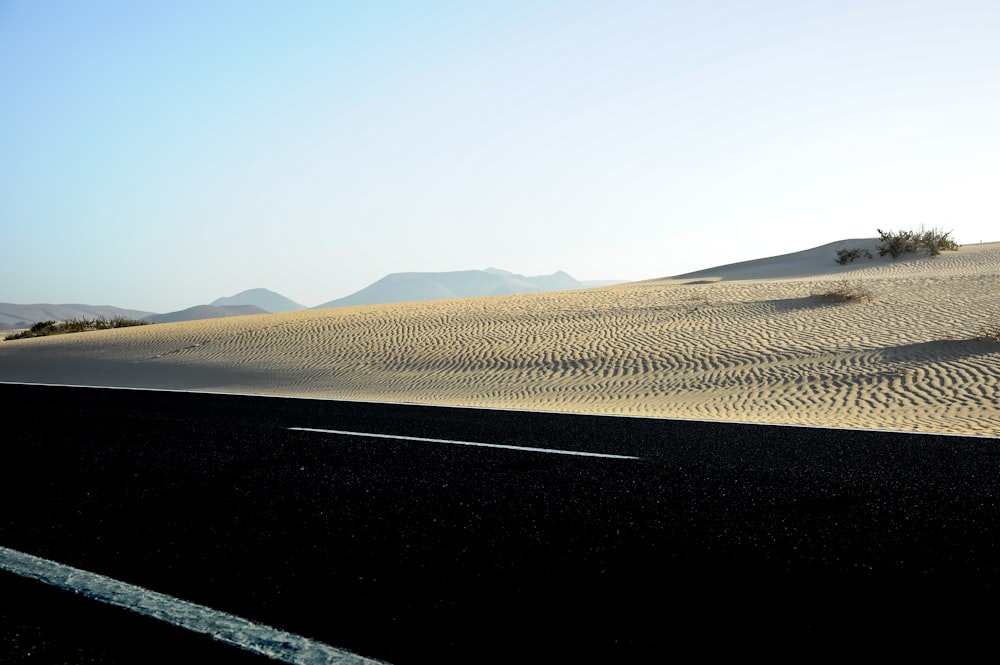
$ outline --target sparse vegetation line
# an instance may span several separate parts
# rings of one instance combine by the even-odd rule
[[[29,330],[6,336],[4,340],[12,340],[53,335],[128,327],[146,325],[150,322],[119,316],[107,318],[102,316],[94,319],[80,318],[73,318],[60,322],[52,320],[43,321],[33,324]]]
[[[890,255],[894,259],[908,253],[925,253],[930,256],[937,256],[943,251],[956,251],[960,247],[951,237],[952,232],[936,228],[928,229],[922,226],[917,230],[884,231],[878,228],[880,241],[877,247],[880,256]],[[838,249],[836,262],[841,265],[846,265],[860,259],[872,259],[872,253],[867,249],[861,247]]]

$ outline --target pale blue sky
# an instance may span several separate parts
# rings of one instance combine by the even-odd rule
[[[846,238],[875,236],[876,228],[945,227],[960,243],[1000,240],[1000,2],[993,0],[785,2],[544,2],[444,2],[0,0],[0,301],[106,304],[155,311],[172,311],[259,286],[269,288],[310,306],[354,292],[390,272],[461,270],[494,266],[529,275],[565,270],[579,279],[647,279],[808,248]]]

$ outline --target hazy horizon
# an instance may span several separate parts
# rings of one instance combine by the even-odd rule
[[[0,155],[0,302],[89,303],[168,313],[254,288],[267,288],[309,306],[353,293],[390,273],[498,268],[529,276],[565,271],[579,280],[649,279],[806,249],[842,239],[876,236],[876,229],[943,227],[960,243],[992,241],[1000,211],[1000,125],[1000,3],[992,1],[920,2],[724,2],[698,6],[677,2],[281,3],[10,0],[0,5]]]

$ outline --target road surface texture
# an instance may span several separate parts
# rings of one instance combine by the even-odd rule
[[[0,545],[233,614],[387,663],[661,662],[677,658],[762,655],[785,660],[830,656],[961,655],[992,644],[1000,568],[1000,440],[951,436],[206,394],[0,384],[4,418],[0,448]],[[0,661],[53,662],[271,662],[199,635],[3,572],[0,576]]]

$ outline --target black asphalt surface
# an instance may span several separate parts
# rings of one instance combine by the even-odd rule
[[[830,656],[962,655],[993,644],[1000,565],[1000,440],[913,434],[185,393],[0,385],[4,419],[0,449],[0,544],[245,617],[390,663],[662,662],[678,658],[759,655],[785,660]],[[165,662],[177,662],[185,652],[208,662],[258,662],[262,659],[113,608],[93,609],[94,602],[0,573],[0,663],[34,649],[31,662]],[[294,426],[633,455],[635,461],[293,431]]]

